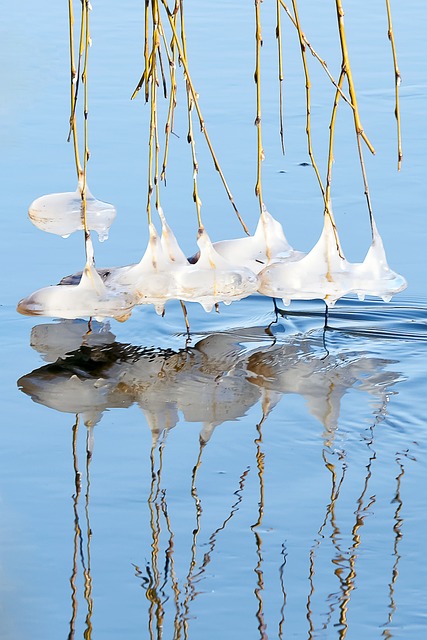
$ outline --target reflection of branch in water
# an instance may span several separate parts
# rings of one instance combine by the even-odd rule
[[[84,634],[85,640],[90,640],[92,632],[92,621],[91,621],[93,610],[92,588],[91,565],[91,556],[90,551],[92,532],[90,525],[89,509],[90,495],[90,463],[92,458],[93,446],[93,427],[89,427],[87,430],[86,451],[86,477],[87,481],[86,490],[85,511],[87,535],[87,544],[86,548],[87,554],[87,564],[86,569],[84,566],[84,596],[87,604],[86,627]]]
[[[166,550],[166,574],[169,569],[171,580],[171,584],[174,595],[175,610],[174,623],[174,639],[179,637],[181,628],[180,617],[180,591],[175,569],[174,556],[174,537],[167,508],[166,497],[165,491],[162,491],[161,502],[162,512],[165,519],[167,528],[169,535],[169,544]]]
[[[237,496],[237,499],[232,506],[229,514],[225,519],[220,526],[216,528],[209,538],[208,545],[209,543],[209,550],[204,554],[203,561],[198,570],[197,573],[193,574],[193,582],[199,582],[212,558],[212,554],[215,548],[218,534],[225,529],[228,523],[233,517],[238,510],[243,498],[243,491],[246,479],[251,467],[247,467],[245,471],[241,475],[239,479],[239,489],[233,493]]]
[[[336,523],[335,508],[345,476],[347,465],[343,462],[342,469],[342,473],[338,483],[337,476],[334,465],[326,459],[326,451],[324,448],[322,454],[326,469],[331,473],[331,479],[332,483],[330,501],[326,509],[326,513],[323,521],[318,531],[318,537],[310,551],[310,562],[309,575],[310,591],[307,598],[307,602],[306,606],[307,612],[306,616],[309,623],[308,639],[312,640],[315,629],[314,628],[312,617],[311,601],[315,590],[314,580],[316,551],[320,546],[324,536],[323,532],[329,519],[331,524],[332,530],[331,538],[338,552],[342,558],[338,542],[339,529]],[[327,621],[323,628],[327,628],[334,609],[333,605],[331,605]]]
[[[396,610],[396,604],[394,596],[395,586],[398,576],[398,565],[401,557],[398,551],[398,545],[403,535],[401,529],[403,522],[403,518],[401,518],[400,513],[403,506],[403,502],[401,498],[401,483],[404,473],[404,467],[401,460],[400,454],[397,454],[396,461],[400,469],[399,473],[396,477],[397,484],[395,496],[392,502],[398,505],[397,506],[394,515],[394,523],[393,530],[395,534],[393,549],[394,561],[391,580],[389,584],[389,610],[387,623],[384,626],[386,627],[382,634],[387,639],[392,638],[393,635],[389,628],[391,626],[393,617]]]
[[[189,603],[197,596],[193,582],[193,574],[196,566],[197,548],[197,539],[200,532],[202,508],[200,499],[197,492],[196,482],[197,474],[202,462],[202,455],[205,443],[201,438],[198,457],[192,473],[191,488],[191,494],[195,503],[196,519],[196,525],[193,531],[192,535],[191,556],[189,568],[184,589],[185,595],[183,606],[183,622],[184,638],[188,638]]]
[[[155,470],[155,450],[156,446],[154,442],[150,451],[151,477],[151,483],[148,503],[150,514],[150,525],[152,537],[151,550],[151,564],[146,566],[147,574],[148,578],[143,581],[146,591],[146,596],[150,603],[148,614],[149,619],[148,624],[150,639],[156,638],[155,627],[158,630],[162,628],[164,615],[164,609],[160,592],[160,574],[158,562],[159,558],[159,539],[161,531],[160,520],[160,509],[157,500],[160,490],[163,455],[163,442],[159,447],[159,465],[157,474]]]
[[[282,640],[283,636],[283,627],[285,619],[284,611],[285,609],[287,597],[284,585],[284,569],[286,564],[287,558],[286,548],[283,542],[281,553],[283,557],[283,561],[279,568],[279,572],[280,584],[283,601],[280,611],[281,616],[278,627],[278,636],[279,640]]]
[[[90,479],[89,468],[92,452],[92,434],[89,428],[87,432],[86,451],[86,474],[87,482],[86,489],[85,512],[87,535],[86,553],[87,555],[87,562],[86,564],[83,543],[83,535],[80,525],[78,507],[79,499],[81,492],[81,475],[78,464],[77,448],[79,417],[77,414],[76,420],[72,430],[72,445],[75,491],[73,498],[74,525],[73,567],[70,579],[72,608],[72,614],[69,625],[69,629],[68,640],[73,640],[75,636],[75,627],[77,616],[78,605],[76,580],[78,571],[78,559],[79,553],[83,570],[84,582],[84,595],[87,605],[87,614],[85,619],[86,627],[84,634],[85,640],[90,640],[92,633],[92,624],[91,620],[93,611],[92,586],[91,570],[90,565],[90,547],[92,532],[90,526],[89,512],[90,490]]]
[[[357,501],[356,520],[352,530],[353,543],[349,551],[349,556],[348,560],[349,570],[347,576],[343,579],[341,575],[343,568],[339,567],[335,572],[340,581],[342,594],[340,598],[339,639],[342,640],[346,637],[348,629],[347,614],[352,592],[355,587],[357,550],[361,543],[361,540],[359,531],[364,524],[365,517],[367,516],[371,507],[376,501],[375,495],[370,497],[368,502],[365,507],[363,505],[372,473],[372,464],[376,457],[376,453],[372,448],[374,437],[374,430],[378,423],[384,420],[387,410],[388,397],[386,397],[380,409],[377,414],[374,424],[369,428],[369,436],[367,439],[367,446],[371,454],[366,467],[367,473],[365,477],[364,484],[360,497]]]
[[[261,450],[262,438],[262,426],[267,416],[269,411],[263,407],[263,414],[261,419],[257,426],[258,437],[253,441],[256,445],[256,458],[258,471],[259,487],[258,520],[251,527],[255,537],[257,558],[257,564],[254,571],[257,576],[257,585],[254,591],[258,604],[258,608],[256,613],[256,617],[258,621],[258,628],[261,640],[267,640],[266,625],[264,618],[263,605],[263,597],[264,583],[262,567],[263,560],[262,551],[262,539],[256,529],[261,526],[264,512],[264,469],[265,453]]]
[[[74,524],[73,568],[70,579],[72,608],[72,614],[69,625],[70,628],[68,636],[68,640],[73,640],[75,635],[75,626],[77,615],[77,608],[78,604],[77,597],[77,589],[76,582],[78,567],[77,559],[78,559],[79,542],[82,536],[79,524],[78,507],[78,502],[81,490],[81,476],[78,468],[77,445],[77,440],[79,421],[79,417],[77,414],[75,423],[72,429],[72,446],[75,488],[75,492],[73,496]]]

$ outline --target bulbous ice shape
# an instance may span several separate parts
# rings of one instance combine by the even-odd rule
[[[303,257],[303,253],[294,251],[285,236],[282,225],[269,213],[263,204],[262,210],[255,233],[254,235],[241,238],[221,241],[213,243],[214,249],[223,257],[232,263],[242,265],[250,269],[257,275],[265,266],[271,263],[297,259]]]
[[[83,222],[82,203],[80,188],[74,192],[56,193],[42,196],[33,201],[29,208],[28,215],[35,226],[44,231],[64,237],[68,237],[72,233],[84,228]],[[97,231],[100,241],[106,240],[111,226],[116,216],[116,210],[113,205],[96,199],[86,187],[86,209],[87,225],[90,231]]]
[[[57,317],[67,319],[72,319],[86,317],[92,317],[99,319],[111,317],[123,322],[130,316],[135,300],[132,294],[124,291],[116,292],[107,288],[92,263],[87,263],[83,272],[79,285],[59,285],[46,287],[38,290],[18,303],[17,311],[24,315]]]
[[[201,228],[197,242],[200,250],[198,261],[194,264],[189,264],[175,270],[174,274],[177,284],[177,297],[183,301],[199,302],[206,311],[210,311],[216,303],[221,302],[229,304],[233,301],[242,299],[256,292],[258,285],[258,279],[255,273],[247,266],[229,262],[215,250],[206,231]]]
[[[340,298],[349,293],[357,293],[360,299],[367,295],[376,295],[388,302],[394,294],[403,290],[406,286],[405,279],[391,270],[388,266],[382,241],[373,219],[373,240],[371,246],[363,263],[350,263],[344,257],[336,230],[329,215],[325,215],[322,234],[313,249],[300,261],[269,265],[259,274],[260,282],[259,293],[273,297],[282,298],[285,305],[289,304],[291,300],[323,299],[330,307]]]

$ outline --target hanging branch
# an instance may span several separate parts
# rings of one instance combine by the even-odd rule
[[[86,199],[87,193],[87,165],[90,155],[88,143],[88,61],[89,47],[91,43],[90,37],[89,20],[89,15],[90,5],[89,0],[82,1],[82,25],[84,21],[84,31],[85,35],[84,42],[84,62],[82,76],[82,81],[84,88],[84,157],[81,191],[84,229],[85,233],[86,244],[89,240],[90,234],[87,224],[87,203]],[[86,251],[87,257],[90,252],[86,246]]]
[[[363,151],[361,141],[363,129],[360,118],[359,113],[356,94],[352,75],[347,45],[344,21],[344,11],[342,5],[342,0],[336,0],[337,15],[340,39],[342,55],[342,69],[347,77],[350,95],[354,108],[353,112],[359,158],[364,186],[364,191],[366,199],[371,227],[372,237],[374,233],[373,226],[373,216],[372,207],[369,190],[365,165],[363,155]],[[368,143],[368,147],[373,154],[376,152],[372,146]]]
[[[279,90],[279,121],[280,125],[279,128],[282,151],[283,155],[285,152],[283,118],[283,81],[284,77],[283,73],[282,48],[281,17],[280,10],[280,0],[276,0],[276,34],[278,49],[278,68]]]
[[[260,12],[260,6],[261,0],[255,0],[256,32],[256,67],[254,77],[256,85],[256,115],[255,124],[257,128],[257,179],[255,189],[255,195],[259,198],[260,213],[262,213],[263,206],[262,189],[262,162],[264,159],[264,152],[262,146],[261,108],[261,79],[260,75],[261,71],[260,58],[260,52],[262,44],[262,38]]]
[[[186,78],[194,103],[199,120],[200,128],[205,138],[214,163],[215,168],[218,172],[229,199],[238,218],[246,234],[250,235],[248,230],[239,212],[220,166],[215,153],[203,119],[198,100],[198,95],[195,90],[189,73],[188,64],[183,52],[182,47],[177,32],[174,19],[174,13],[170,11],[166,0],[161,0],[162,3],[166,11],[171,28],[173,33],[173,37],[177,47],[178,53],[184,69]]]
[[[80,57],[79,60],[79,69],[77,72],[75,65],[74,42],[74,23],[73,0],[69,0],[68,4],[69,8],[69,39],[70,61],[71,82],[70,99],[71,97],[70,127],[67,141],[69,142],[72,136],[73,140],[74,153],[76,168],[78,181],[82,172],[79,154],[78,138],[75,114],[77,96],[77,92],[80,73]]]
[[[174,125],[174,115],[177,102],[176,95],[177,91],[176,78],[176,48],[173,36],[170,43],[171,52],[168,57],[169,61],[170,77],[170,94],[168,112],[165,127],[165,144],[162,168],[160,179],[166,184],[166,170],[168,158],[170,135],[173,131]],[[176,0],[173,15],[173,20],[176,26],[176,15],[179,9],[179,0]],[[164,31],[162,26],[162,32],[164,38]],[[165,47],[167,50],[167,44],[165,40]]]
[[[376,154],[372,145],[369,141],[363,134],[364,133],[360,118],[356,93],[351,70],[350,60],[348,52],[345,29],[344,22],[344,11],[342,5],[342,0],[335,0],[337,13],[339,31],[342,55],[342,66],[346,74],[348,83],[350,96],[353,107],[354,122],[357,136],[363,138],[372,154]]]
[[[199,232],[203,230],[203,225],[201,217],[201,201],[199,196],[197,179],[198,173],[198,163],[196,153],[195,141],[193,133],[193,124],[192,113],[194,105],[192,94],[186,74],[184,73],[186,86],[187,102],[188,127],[187,140],[191,147],[192,160],[193,166],[193,200],[195,204],[199,229]],[[180,5],[181,31],[182,51],[185,59],[187,60],[187,51],[184,16],[184,8],[182,0],[181,0]]]
[[[391,11],[390,0],[386,0],[388,24],[388,37],[390,41],[392,50],[394,68],[395,78],[395,115],[397,127],[397,143],[398,159],[397,168],[400,172],[403,153],[402,154],[401,132],[400,110],[399,93],[399,89],[401,82],[401,75],[398,67],[397,56],[394,37]]]
[[[329,145],[327,165],[327,174],[325,194],[325,199],[330,205],[331,201],[331,196],[332,168],[334,159],[333,152],[335,128],[337,109],[341,94],[340,90],[344,81],[345,75],[344,71],[341,70],[333,106],[329,128]]]
[[[312,148],[311,125],[311,83],[308,68],[306,53],[306,48],[299,20],[297,5],[296,0],[292,0],[293,8],[295,16],[295,22],[298,33],[305,77],[306,97],[306,129],[308,149],[308,153],[317,178],[322,195],[325,201],[325,208],[329,211],[325,197],[325,190],[321,179],[319,170],[315,161]]]

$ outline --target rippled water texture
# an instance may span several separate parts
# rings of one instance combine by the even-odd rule
[[[298,302],[276,312],[270,299],[256,295],[207,315],[199,305],[188,305],[192,339],[187,340],[179,302],[167,303],[165,318],[139,306],[125,324],[22,317],[14,311],[19,298],[83,269],[84,243],[78,232],[65,239],[35,229],[27,218],[28,205],[41,195],[75,190],[72,150],[66,142],[69,118],[67,8],[62,2],[42,8],[27,0],[11,5],[0,29],[1,78],[0,127],[2,191],[1,403],[0,496],[0,637],[6,639],[103,638],[226,639],[309,638],[422,640],[427,630],[425,539],[427,523],[426,387],[427,335],[425,173],[427,140],[423,117],[427,97],[425,26],[427,10],[420,0],[394,4],[394,25],[402,77],[401,97],[404,160],[400,174],[396,170],[393,72],[385,9],[364,1],[346,9],[350,51],[363,122],[377,152],[366,160],[374,210],[391,268],[407,277],[408,289],[390,302],[344,298],[326,316],[323,302]],[[117,216],[106,243],[94,241],[98,267],[138,262],[146,245],[145,200],[148,112],[141,100],[129,100],[142,68],[143,6],[132,1],[114,2],[93,3],[90,78],[90,185],[97,197],[116,206]],[[256,165],[253,3],[186,1],[189,55],[205,118],[238,206],[253,232],[259,207],[253,193]],[[285,21],[285,157],[279,149],[273,6],[264,1],[264,196],[270,212],[282,222],[287,238],[297,250],[309,251],[320,234],[323,207],[306,152],[304,83],[295,35]],[[337,134],[332,197],[343,246],[350,261],[362,260],[369,243],[369,226],[350,115],[343,108]],[[181,113],[171,151],[171,168],[162,204],[186,256],[194,253],[197,227],[192,202],[191,162]],[[213,241],[239,236],[240,229],[200,138],[200,187],[206,227]],[[336,76],[340,71],[332,2],[299,7],[305,33]],[[313,62],[312,111],[315,153],[324,172],[331,97],[327,77]]]

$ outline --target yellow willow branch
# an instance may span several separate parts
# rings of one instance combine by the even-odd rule
[[[326,61],[322,59],[312,46],[306,37],[304,33],[301,33],[305,44],[308,48],[313,56],[316,58],[323,68],[332,83],[339,92],[344,101],[354,110],[354,106],[339,86],[330,72],[328,67]],[[288,7],[285,4],[284,0],[278,0],[295,27],[297,26],[294,18]],[[372,147],[372,146],[364,130],[361,135],[365,142],[368,146]]]
[[[261,0],[255,0],[256,30],[255,36],[256,38],[256,67],[254,77],[256,85],[256,115],[255,124],[257,128],[257,179],[255,189],[255,195],[259,198],[260,213],[262,213],[263,204],[262,191],[262,162],[264,159],[264,152],[262,146],[261,108],[261,80],[260,75],[261,71],[260,58],[260,52],[262,44],[261,22],[260,15],[260,6]]]
[[[342,66],[347,76],[350,98],[353,105],[353,114],[356,133],[358,137],[362,136],[372,154],[376,154],[372,145],[363,135],[363,127],[361,123],[356,94],[351,68],[347,45],[344,21],[344,11],[342,5],[342,0],[336,0],[336,7],[340,40],[342,55]]]
[[[372,237],[374,232],[373,227],[373,214],[365,166],[361,141],[361,135],[363,131],[358,110],[356,94],[353,81],[346,39],[344,20],[344,13],[341,0],[336,0],[336,6],[342,54],[342,69],[346,74],[349,87],[350,96],[355,108],[353,112],[358,152],[364,186],[364,191],[366,199],[371,227]],[[374,149],[368,145],[372,153],[375,153]]]
[[[402,151],[401,132],[400,110],[399,93],[399,89],[401,82],[401,75],[398,66],[397,55],[394,36],[391,11],[390,0],[386,0],[388,23],[388,37],[390,41],[392,50],[394,68],[395,78],[395,113],[397,128],[397,141],[398,161],[397,166],[399,172],[400,169],[403,155]]]
[[[282,39],[280,4],[280,0],[276,0],[276,34],[278,49],[278,68],[279,90],[279,129],[282,151],[283,155],[285,152],[283,118],[283,82],[284,78],[283,71]]]
[[[74,39],[73,35],[74,31],[74,23],[73,0],[69,0],[68,4],[69,8],[69,38],[70,60],[70,74],[71,78],[70,97],[71,102],[70,115],[70,128],[68,138],[68,142],[72,134],[76,169],[78,179],[79,181],[82,171],[79,154],[77,129],[75,116],[76,94],[76,84],[78,80],[78,74],[75,66]]]
[[[186,79],[187,107],[188,121],[188,128],[187,141],[190,145],[191,149],[193,168],[193,200],[195,204],[199,229],[199,233],[203,229],[203,225],[201,215],[201,201],[199,196],[197,179],[198,173],[198,163],[196,153],[195,140],[193,132],[193,125],[192,112],[194,104],[188,80]],[[182,0],[180,4],[181,32],[182,49],[185,60],[187,58],[187,51],[184,16],[184,9]]]
[[[213,160],[215,168],[218,172],[228,197],[239,220],[246,234],[250,235],[248,230],[236,206],[232,195],[218,161],[215,153],[203,119],[201,110],[198,101],[198,96],[195,90],[189,73],[188,64],[183,52],[182,48],[176,29],[175,23],[173,18],[174,13],[169,10],[166,0],[161,0],[166,11],[171,28],[173,33],[173,37],[177,47],[179,56],[183,65],[185,74],[192,96],[199,120],[201,131],[203,133]]]
[[[337,249],[338,253],[341,258],[345,258],[342,253],[341,245],[338,234],[335,221],[332,213],[331,194],[332,172],[332,167],[334,158],[333,153],[336,117],[338,108],[338,104],[341,96],[340,90],[344,81],[345,73],[342,69],[341,71],[333,106],[329,128],[330,129],[329,138],[329,144],[327,166],[327,174],[325,194],[325,215],[328,215],[332,225]]]
[[[306,95],[306,129],[308,149],[308,153],[317,178],[322,195],[325,201],[325,205],[327,208],[327,203],[325,197],[325,192],[318,167],[315,161],[312,148],[311,125],[311,83],[308,68],[306,53],[306,48],[300,24],[296,0],[292,0],[296,26],[298,33],[300,44],[303,65],[305,77]]]

